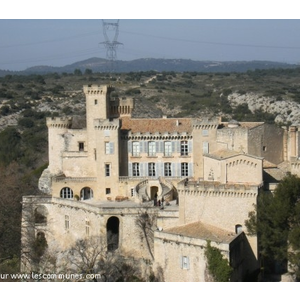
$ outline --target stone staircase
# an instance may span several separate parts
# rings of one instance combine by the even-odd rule
[[[136,197],[139,203],[147,202],[153,200],[150,195],[152,195],[150,191],[151,187],[155,186],[159,189],[158,190],[157,200],[162,200],[163,198],[165,202],[168,202],[173,200],[173,196],[174,188],[173,184],[160,177],[160,178],[157,179],[145,180],[138,183],[135,189],[136,193]]]

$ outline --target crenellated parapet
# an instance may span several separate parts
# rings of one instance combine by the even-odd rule
[[[186,132],[175,132],[171,133],[167,132],[158,132],[152,133],[148,132],[146,133],[136,132],[132,133],[131,130],[128,134],[124,135],[122,135],[122,139],[125,140],[192,140],[193,136],[190,133]]]
[[[97,130],[118,130],[120,127],[120,120],[118,119],[110,119],[112,120],[106,119],[95,119],[94,122],[94,128]]]
[[[110,116],[116,117],[125,116],[131,116],[131,114],[134,108],[134,100],[131,98],[125,98],[119,99],[121,98],[111,98],[109,104]]]
[[[216,182],[198,181],[200,182],[190,182],[186,180],[178,183],[178,192],[180,195],[206,197],[224,197],[245,198],[249,198],[257,197],[258,191],[259,186],[254,185],[240,184],[223,184]]]
[[[207,119],[193,119],[192,122],[193,129],[217,129],[218,127],[221,122],[221,118],[217,117],[211,119],[205,118]]]
[[[112,90],[113,92],[113,87],[109,85],[99,85],[94,84],[90,85],[84,85],[83,88],[84,93],[88,95],[102,95],[109,94]]]
[[[47,127],[50,128],[71,128],[72,124],[72,117],[48,117],[46,120]]]

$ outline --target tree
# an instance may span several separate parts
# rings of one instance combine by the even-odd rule
[[[83,75],[82,74],[82,71],[79,69],[75,69],[74,71],[74,75],[79,76]]]
[[[297,277],[299,262],[298,252],[300,249],[300,241],[299,243],[300,234],[300,178],[295,175],[288,174],[277,186],[273,194],[262,191],[259,196],[255,210],[249,213],[249,217],[245,224],[250,234],[257,234],[259,247],[259,252],[267,272],[275,272],[278,265],[284,265],[282,272],[286,270],[286,263],[290,258],[290,262],[294,268]]]
[[[0,166],[0,184],[2,188],[0,195],[0,259],[6,257],[10,257],[14,255],[19,255],[20,247],[20,239],[21,217],[21,200],[22,194],[24,187],[21,174],[20,174],[18,165],[16,163],[12,163],[6,168]]]
[[[8,127],[0,133],[0,165],[8,166],[11,162],[18,160],[22,155],[21,142],[21,136],[17,129],[13,127]]]
[[[70,267],[64,270],[67,272],[81,274],[79,281],[97,281],[120,282],[147,281],[148,277],[144,277],[141,272],[140,261],[134,259],[129,256],[125,257],[117,252],[108,252],[104,238],[91,236],[85,239],[81,239],[77,240],[71,249],[66,251],[65,257]],[[155,278],[151,272],[150,273],[151,279]],[[72,262],[71,267],[69,262]]]
[[[207,240],[207,246],[205,250],[205,254],[207,261],[207,267],[210,274],[215,282],[226,282],[230,281],[230,277],[232,272],[232,268],[231,268],[227,259],[223,257],[222,253],[221,252],[218,248],[211,246],[211,242]]]
[[[90,69],[85,69],[85,70],[84,74],[86,75],[90,75],[94,72]]]
[[[153,260],[154,260],[153,249],[154,237],[154,233],[153,226],[155,225],[156,221],[156,215],[152,214],[153,215],[149,215],[146,211],[144,212],[139,213],[135,220],[135,223],[139,231],[141,240],[145,239],[147,247],[147,248],[152,259]]]

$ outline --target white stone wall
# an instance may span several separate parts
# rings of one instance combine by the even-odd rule
[[[160,266],[164,272],[164,282],[204,282],[208,280],[206,266],[205,249],[206,245],[206,241],[198,239],[161,232],[156,232],[155,235],[154,251],[155,255],[155,265]],[[229,252],[229,244],[220,244],[212,243],[211,245],[218,248],[227,256]],[[186,257],[187,265],[183,264],[183,257]]]

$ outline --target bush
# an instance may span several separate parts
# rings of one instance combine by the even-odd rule
[[[21,118],[20,120],[19,118],[18,125],[24,128],[30,128],[34,126],[34,121],[31,120],[33,119],[27,118]]]
[[[3,106],[2,106],[0,110],[0,114],[3,116],[7,116],[10,112],[10,107],[6,105],[5,105]]]

